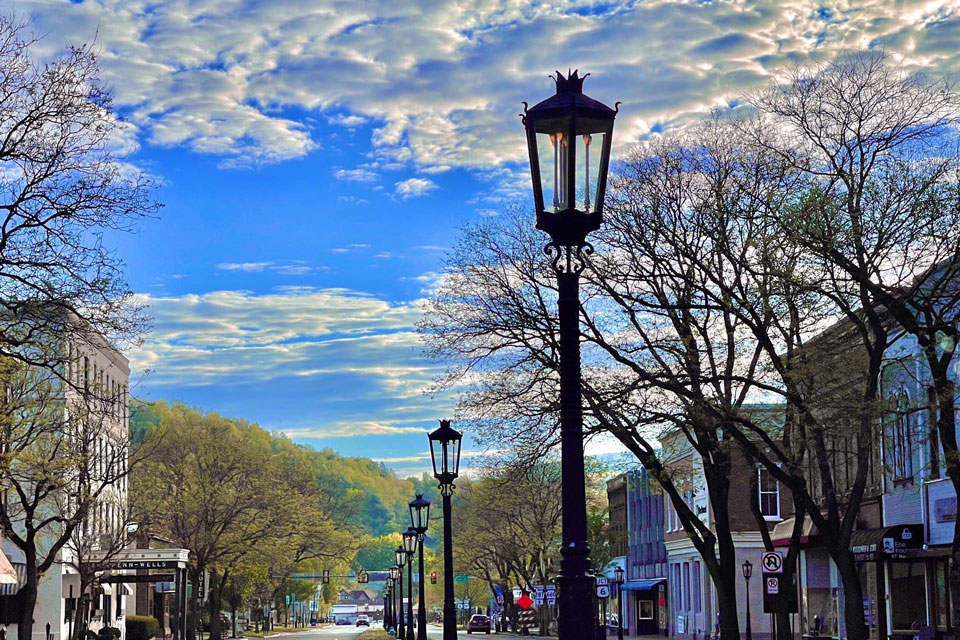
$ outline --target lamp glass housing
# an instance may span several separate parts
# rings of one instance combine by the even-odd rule
[[[441,419],[439,428],[429,434],[431,456],[434,477],[439,481],[441,485],[452,484],[459,474],[459,469],[462,438],[462,434],[450,426],[450,421]]]
[[[409,503],[410,518],[412,528],[416,530],[418,534],[424,534],[428,528],[430,516],[430,509],[431,503],[423,498],[422,494],[417,494],[414,500]]]
[[[399,571],[406,563],[406,552],[405,548],[401,544],[395,551],[395,557],[397,566]]]
[[[396,566],[392,566],[389,570],[390,576],[391,579],[395,581],[398,577],[399,571],[397,567]]]
[[[742,563],[742,569],[743,575],[745,579],[749,579],[752,575],[752,563],[747,560]]]
[[[579,120],[574,124],[569,119],[554,119],[542,124],[556,130],[541,131],[539,126],[536,135],[537,154],[540,170],[540,198],[544,204],[544,211],[554,213],[573,208],[588,213],[597,213],[602,210],[599,189],[601,183],[600,168],[606,169],[606,164],[601,162],[601,156],[604,148],[609,149],[608,141],[612,131],[612,123],[601,123]],[[584,132],[570,137],[571,130]]]
[[[623,567],[617,566],[614,571],[615,575],[615,580],[618,584],[622,584],[624,581],[624,572],[625,574]]]
[[[405,552],[407,556],[408,562],[412,560],[416,552],[419,535],[417,531],[410,526],[403,534],[403,544]]]

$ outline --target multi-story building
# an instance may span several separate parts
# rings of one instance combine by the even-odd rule
[[[625,631],[631,635],[649,635],[660,634],[666,630],[668,617],[666,596],[667,554],[664,542],[664,500],[660,487],[644,468],[618,475],[607,483],[607,487],[614,551],[617,555],[613,564],[624,568],[626,580],[622,592]]]
[[[664,536],[667,558],[668,625],[670,636],[679,638],[702,639],[716,632],[718,611],[716,591],[700,555],[683,528],[678,513],[669,497],[665,496]],[[750,503],[734,496],[749,496],[759,502],[760,513],[769,532],[792,511],[792,503],[781,494],[779,485],[764,468],[748,462],[737,447],[730,451],[731,464],[728,512],[730,530],[736,553],[735,565],[739,568],[745,560],[757,566],[765,550],[757,519]],[[681,434],[674,432],[661,441],[666,455],[665,465],[675,471],[674,477],[687,505],[705,525],[715,530],[716,523],[699,455]],[[737,600],[742,634],[746,626],[746,598],[750,599],[750,619],[753,639],[762,640],[772,638],[770,616],[763,613],[763,586],[757,578],[749,582],[737,580]],[[758,491],[754,492],[752,476],[756,476]]]
[[[87,336],[82,345],[71,342],[64,348],[67,352],[62,376],[70,384],[60,384],[54,390],[70,421],[84,425],[70,434],[52,435],[63,438],[82,439],[86,452],[77,458],[87,460],[87,475],[96,490],[96,498],[90,504],[83,524],[58,553],[56,560],[40,578],[34,618],[33,636],[39,640],[60,640],[69,638],[73,628],[74,612],[79,608],[83,611],[84,623],[92,632],[104,626],[118,628],[124,634],[128,598],[134,591],[126,584],[97,583],[81,594],[80,568],[110,547],[119,547],[127,523],[128,405],[129,363],[126,357],[97,336]],[[3,548],[18,575],[17,583],[5,585],[0,590],[0,619],[10,626],[7,634],[16,634],[16,625],[23,603],[19,593],[24,583],[26,555],[9,540],[4,540]],[[52,496],[45,509],[77,509],[76,497]],[[41,540],[37,547],[42,549],[46,543]]]

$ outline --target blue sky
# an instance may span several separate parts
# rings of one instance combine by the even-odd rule
[[[442,258],[463,223],[497,213],[506,203],[527,202],[528,183],[519,113],[521,100],[536,102],[553,92],[549,72],[570,67],[591,73],[585,91],[606,103],[621,102],[614,143],[616,150],[737,103],[744,93],[776,80],[785,66],[829,59],[844,50],[881,47],[909,67],[936,75],[956,73],[960,38],[960,3],[943,1],[649,1],[389,0],[18,0],[11,6],[45,38],[35,47],[38,58],[50,57],[69,42],[97,41],[105,77],[129,126],[119,144],[130,151],[128,161],[161,180],[162,219],[146,222],[137,235],[111,238],[127,261],[131,286],[150,305],[155,327],[143,346],[129,354],[142,379],[136,391],[144,398],[180,400],[287,432],[296,440],[385,461],[403,474],[427,468],[425,431],[453,411],[451,398],[424,395],[443,366],[423,359],[415,331],[419,305],[442,270]]]

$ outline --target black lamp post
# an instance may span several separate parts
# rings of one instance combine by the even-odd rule
[[[421,494],[417,494],[414,500],[409,503],[411,526],[418,534],[419,567],[419,591],[417,640],[427,640],[426,624],[425,593],[424,552],[424,545],[425,533],[428,529],[430,514],[430,502],[425,500]]]
[[[406,555],[406,559],[408,564],[407,578],[408,582],[408,604],[407,613],[406,640],[414,640],[413,621],[413,607],[412,603],[413,591],[412,574],[413,576],[413,562],[416,555],[418,536],[417,531],[410,526],[403,534],[403,543]]]
[[[390,575],[391,595],[391,606],[390,625],[389,630],[396,636],[396,592],[399,573],[399,569],[395,566],[391,566],[389,570]]]
[[[625,580],[625,573],[623,567],[617,566],[614,571],[615,577],[615,581],[617,585],[618,611],[618,640],[623,640],[624,630],[623,632],[624,618],[623,595],[622,586]]]
[[[443,634],[443,640],[456,640],[457,636],[456,618],[457,614],[454,595],[453,557],[452,550],[451,497],[455,487],[454,482],[458,476],[462,438],[462,434],[451,427],[449,420],[440,420],[440,427],[429,434],[430,447],[434,476],[438,480],[442,501],[444,518],[443,523],[444,573]]]
[[[579,276],[592,249],[585,236],[600,228],[614,121],[617,111],[581,93],[584,78],[575,71],[566,77],[557,71],[555,95],[525,110],[522,116],[526,132],[538,229],[549,233],[550,241],[544,249],[553,257],[553,267],[558,277],[558,301],[560,340],[560,413],[562,484],[562,538],[558,601],[558,633],[560,640],[580,640],[595,637],[597,630],[593,607],[594,579],[590,573],[585,496],[579,332]],[[542,173],[548,177],[545,185],[542,179]]]
[[[390,598],[391,582],[388,576],[383,592],[383,620],[382,618],[383,629],[389,632],[390,626],[389,616],[390,608]]]
[[[399,592],[398,593],[397,627],[397,638],[405,638],[404,610],[403,605],[403,569],[406,564],[406,551],[402,545],[395,550],[395,558],[397,563]]]
[[[745,580],[746,619],[745,626],[745,636],[746,640],[752,640],[751,614],[750,611],[750,601],[749,582],[752,575],[752,563],[746,559],[742,564],[742,573]]]

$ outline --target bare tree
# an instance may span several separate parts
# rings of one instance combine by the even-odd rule
[[[795,69],[785,83],[753,98],[763,124],[778,131],[778,137],[755,136],[755,142],[782,158],[811,183],[802,205],[802,216],[771,212],[785,239],[807,251],[822,277],[822,286],[865,339],[874,344],[870,359],[882,358],[885,345],[904,334],[916,341],[926,366],[923,378],[929,389],[929,404],[935,415],[936,430],[927,435],[942,445],[947,476],[960,496],[960,460],[956,432],[957,392],[950,373],[960,333],[957,316],[960,311],[960,235],[956,234],[960,217],[960,149],[956,127],[960,113],[960,97],[949,82],[912,74],[880,53],[866,52],[846,56],[813,70]],[[955,634],[960,633],[960,522],[954,532],[950,580]]]
[[[121,262],[101,240],[104,230],[131,230],[139,219],[155,214],[160,206],[150,198],[151,179],[123,160],[124,127],[112,109],[110,93],[101,81],[94,47],[87,45],[70,48],[51,61],[40,65],[30,55],[36,40],[27,35],[27,28],[13,15],[0,16],[0,190],[0,354],[61,374],[69,356],[48,339],[56,335],[75,345],[93,344],[101,335],[113,344],[139,339],[147,324],[124,281]]]

